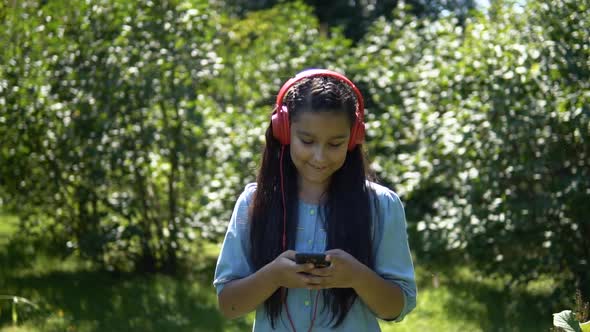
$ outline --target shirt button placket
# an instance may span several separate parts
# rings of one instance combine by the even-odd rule
[[[308,242],[310,251],[313,250],[313,243],[314,239],[309,239]],[[313,208],[309,210],[309,214],[313,216],[317,212]],[[317,225],[314,225],[314,230],[316,226],[317,228]],[[315,237],[315,234],[314,235]]]

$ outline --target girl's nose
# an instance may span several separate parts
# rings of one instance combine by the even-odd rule
[[[313,156],[315,161],[322,162],[324,161],[325,157],[325,148],[318,144],[314,150]]]

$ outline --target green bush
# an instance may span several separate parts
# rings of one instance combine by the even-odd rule
[[[522,12],[501,2],[491,9],[489,17],[480,15],[468,20],[462,28],[452,16],[435,22],[418,21],[400,12],[394,21],[379,21],[356,51],[356,58],[368,59],[359,63],[349,62],[368,91],[370,117],[369,146],[375,156],[374,165],[382,179],[403,195],[407,203],[414,248],[425,261],[444,263],[444,257],[463,257],[476,263],[484,273],[510,273],[518,282],[534,279],[541,273],[574,275],[578,286],[589,294],[590,224],[587,217],[590,182],[590,114],[589,63],[590,18],[587,1],[563,1],[546,4],[530,3]]]
[[[40,234],[50,232],[70,247],[112,268],[128,270],[136,267],[148,269],[174,267],[177,259],[190,252],[186,243],[200,235],[191,224],[192,211],[202,197],[195,193],[205,161],[202,157],[206,150],[203,113],[215,106],[204,90],[223,66],[214,49],[221,43],[217,35],[219,19],[207,9],[207,1],[132,4],[126,1],[105,1],[40,4],[32,1],[8,9],[2,35],[11,42],[2,51],[2,103],[7,109],[0,118],[3,141],[1,173],[8,203],[17,208],[24,222],[23,231]]]
[[[20,215],[26,236],[52,238],[63,252],[77,252],[98,262],[110,270],[174,270],[179,260],[199,255],[199,239],[218,239],[223,232],[236,198],[246,182],[254,179],[262,135],[272,108],[274,89],[302,66],[327,66],[332,57],[343,55],[350,43],[335,33],[331,40],[319,36],[318,24],[308,7],[295,3],[252,14],[240,21],[231,20],[212,10],[206,1],[143,3],[139,5],[114,0],[89,2],[85,4],[25,2],[22,7],[5,7],[6,24],[1,36],[10,42],[2,53],[1,101],[8,111],[0,117],[0,132],[3,138],[1,174],[4,203]],[[270,24],[271,20],[291,23],[287,25]]]

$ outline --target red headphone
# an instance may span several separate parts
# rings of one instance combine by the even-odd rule
[[[365,136],[364,113],[364,105],[362,95],[356,86],[347,78],[343,75],[333,71],[322,69],[310,69],[299,73],[294,77],[288,80],[280,89],[276,99],[276,107],[272,114],[272,126],[273,136],[280,141],[281,145],[286,145],[290,144],[290,127],[287,107],[283,105],[283,100],[288,90],[296,83],[302,79],[319,76],[326,76],[335,78],[347,84],[354,92],[357,98],[357,107],[355,121],[352,127],[348,147],[349,152],[358,144],[362,144]]]

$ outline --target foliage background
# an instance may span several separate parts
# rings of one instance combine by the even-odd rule
[[[175,275],[203,255],[203,244],[220,241],[237,196],[254,178],[275,93],[283,82],[304,68],[324,67],[343,72],[361,87],[367,103],[367,152],[381,182],[397,191],[405,202],[411,243],[417,265],[434,270],[450,265],[471,264],[484,275],[509,276],[505,284],[524,283],[549,275],[557,280],[553,305],[578,288],[590,298],[590,222],[588,218],[590,191],[590,1],[515,2],[496,1],[485,11],[478,10],[473,2],[354,2],[359,7],[298,1],[151,1],[136,3],[120,0],[0,2],[0,155],[0,199],[2,210],[20,217],[20,230],[15,241],[33,242],[34,249],[82,257],[109,271],[123,272],[162,271]]]

